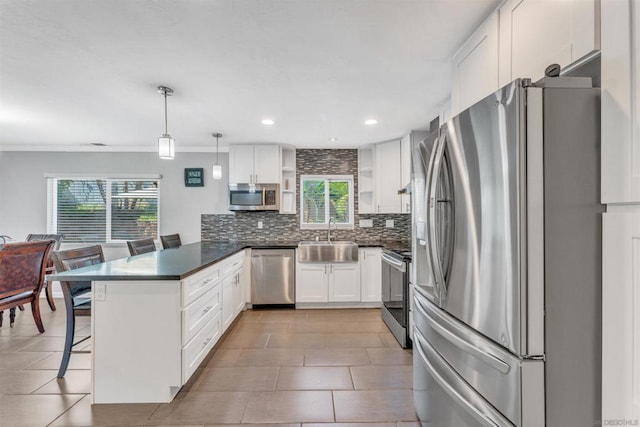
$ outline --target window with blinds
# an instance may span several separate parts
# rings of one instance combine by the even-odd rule
[[[320,176],[302,175],[300,184],[301,195],[301,227],[309,229],[317,228],[324,229],[331,218],[338,227],[353,228],[354,215],[353,176],[333,175]]]
[[[114,242],[138,239],[147,237],[158,238],[159,186],[157,179],[65,178],[48,178],[48,228],[50,233],[63,234],[65,242]]]

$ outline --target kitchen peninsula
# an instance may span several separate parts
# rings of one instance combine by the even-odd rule
[[[299,242],[223,242],[203,241],[68,271],[49,276],[49,280],[70,281],[92,281],[92,403],[135,403],[170,402],[193,374],[222,335],[245,307],[248,300],[250,258],[246,254],[249,248],[296,248]],[[381,247],[383,242],[362,242],[361,247]]]

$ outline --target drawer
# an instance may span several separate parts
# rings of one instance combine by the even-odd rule
[[[242,268],[245,255],[243,251],[235,255],[222,262],[221,265],[222,277],[226,277],[233,274]]]
[[[221,304],[220,285],[216,286],[197,299],[183,310],[183,324],[182,345],[186,344],[216,315],[214,314],[221,310]]]
[[[182,384],[186,383],[202,361],[213,347],[221,335],[221,313],[217,312],[214,316],[194,337],[182,350]]]
[[[208,291],[220,281],[220,269],[214,266],[194,274],[183,280],[182,284],[183,288],[182,297],[182,303],[183,307],[188,305],[202,295]]]

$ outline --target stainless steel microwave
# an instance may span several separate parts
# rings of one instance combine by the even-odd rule
[[[279,184],[234,184],[229,186],[229,211],[278,211],[280,206]]]

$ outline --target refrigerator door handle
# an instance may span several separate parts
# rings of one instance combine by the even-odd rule
[[[416,348],[428,372],[449,397],[476,419],[482,425],[488,427],[513,427],[513,424],[489,404],[454,371],[451,370],[427,341],[418,330],[414,330],[414,336],[417,342]]]
[[[445,134],[443,133],[440,138],[437,145],[434,149],[435,154],[429,181],[428,186],[429,187],[427,200],[428,206],[428,234],[429,238],[430,256],[431,264],[437,289],[440,295],[441,302],[444,300],[446,292],[440,254],[438,248],[436,225],[435,221],[436,211],[438,206],[437,193],[439,179],[446,142]]]
[[[464,334],[464,331],[462,331],[454,325],[447,323],[446,327],[442,325],[429,314],[421,305],[425,304],[418,299],[422,298],[416,295],[416,306],[421,315],[428,321],[430,327],[448,341],[465,352],[470,354],[482,361],[491,367],[504,374],[508,373],[510,369],[509,365],[497,357],[475,346],[447,329],[448,327],[454,328],[456,333]]]
[[[424,203],[426,203],[426,227],[427,229],[425,233],[427,258],[429,262],[430,269],[430,274],[433,275],[435,268],[432,256],[432,244],[431,231],[432,227],[431,220],[431,211],[429,206],[431,194],[431,181],[433,177],[433,170],[438,147],[445,135],[441,134],[435,142],[430,157],[426,172],[425,189],[425,194]],[[434,278],[435,297],[439,305],[441,302],[441,294],[440,285],[435,276]]]

